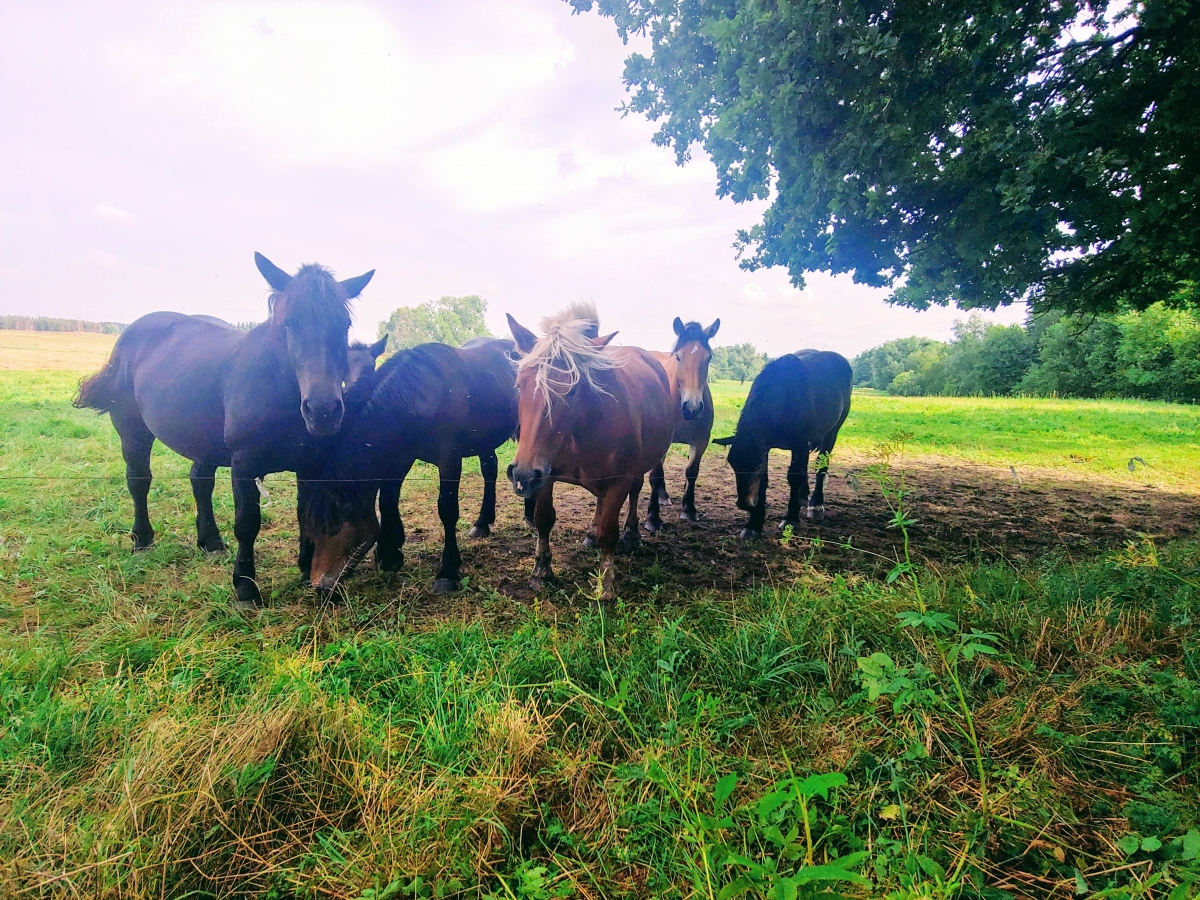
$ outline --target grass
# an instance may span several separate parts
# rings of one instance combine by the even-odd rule
[[[10,370],[0,380],[0,723],[0,897],[501,897],[802,897],[832,889],[852,897],[1194,896],[1200,875],[1197,775],[1200,751],[1200,544],[1135,545],[1118,552],[1015,569],[1004,561],[918,570],[892,579],[809,566],[794,581],[746,590],[697,592],[667,607],[633,595],[603,610],[582,596],[566,606],[515,603],[482,583],[433,610],[372,584],[344,608],[321,607],[292,582],[294,515],[287,479],[272,480],[259,566],[278,573],[273,604],[252,619],[231,611],[227,559],[204,559],[193,549],[186,463],[159,450],[152,501],[160,542],[146,555],[128,553],[129,506],[116,439],[106,421],[67,405],[78,373]],[[859,395],[843,445],[864,454],[895,430],[912,432],[907,450],[1045,467],[1074,465],[1105,477],[1188,479],[1192,447],[1171,437],[1194,410],[1153,404],[912,400]],[[718,384],[719,424],[736,420],[737,386]],[[1095,457],[1090,464],[1063,461],[1066,430]],[[217,490],[218,520],[232,518],[227,488]],[[1153,468],[1123,469],[1131,445]],[[1001,427],[1007,420],[1027,435],[1017,442]]]

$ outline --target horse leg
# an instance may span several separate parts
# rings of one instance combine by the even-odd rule
[[[495,451],[491,450],[479,455],[481,473],[484,480],[484,489],[483,500],[478,518],[469,532],[469,538],[487,538],[490,534],[490,527],[495,521],[496,491],[496,484],[498,472],[498,460]]]
[[[650,491],[648,501],[648,510],[645,525],[646,530],[653,533],[660,531],[662,527],[660,512],[660,493],[665,496],[665,477],[661,461],[650,473]],[[636,509],[633,509],[634,515],[636,515]]]
[[[297,475],[297,513],[299,542],[298,559],[297,564],[302,576],[302,584],[311,586],[311,568],[313,556],[315,552],[315,543],[308,536],[305,531],[305,507],[307,503],[305,481]]]
[[[800,510],[801,504],[807,507],[809,498],[808,469],[809,446],[806,442],[802,447],[793,450],[791,463],[788,470],[787,476],[790,492],[788,509],[785,518],[780,524],[781,529],[790,526],[794,528],[800,524]]]
[[[536,497],[530,497],[523,500],[524,508],[524,522],[531,528],[535,528],[535,519]]]
[[[254,544],[261,527],[260,493],[255,479],[260,474],[241,466],[235,459],[232,468],[232,480],[235,509],[235,521],[234,532],[238,547],[233,569],[233,581],[236,603],[239,607],[253,609],[261,605],[262,599],[256,579]]]
[[[601,501],[597,499],[593,518],[592,522],[584,536],[582,543],[583,547],[587,549],[594,549],[598,547],[598,529],[601,506]]]
[[[598,504],[598,541],[601,552],[601,602],[610,602],[615,601],[614,579],[614,558],[618,543],[618,535],[620,523],[620,513],[626,497],[633,493],[632,483],[628,480],[623,478],[602,495]]]
[[[808,518],[816,523],[824,519],[824,493],[830,456],[836,443],[838,429],[834,429],[823,438],[819,445],[814,492],[808,506]]]
[[[447,594],[457,590],[460,578],[461,559],[456,530],[460,514],[459,498],[458,494],[462,468],[462,457],[453,457],[438,466],[440,483],[438,503],[438,512],[444,531],[444,542],[440,568],[434,582],[433,589],[435,594]]]
[[[641,544],[638,517],[638,502],[641,490],[645,482],[645,476],[638,476],[633,482],[628,494],[629,502],[629,509],[624,529],[619,540],[621,549],[627,551],[635,551]],[[651,487],[651,504],[654,500],[654,488]]]
[[[196,507],[197,542],[199,547],[207,553],[214,554],[224,552],[227,548],[221,537],[215,518],[212,505],[212,495],[214,490],[216,466],[194,462],[189,475]]]
[[[154,531],[149,520],[147,499],[152,477],[150,464],[151,452],[155,438],[141,418],[136,413],[120,417],[114,424],[121,440],[122,453],[126,463],[126,475],[127,487],[134,504],[133,547],[134,552],[140,552],[148,549],[154,545]]]
[[[702,458],[707,448],[707,440],[703,443],[694,443],[689,446],[689,455],[688,464],[685,472],[686,486],[680,518],[694,523],[699,519],[695,504],[695,486]]]
[[[751,508],[749,517],[740,535],[741,539],[753,539],[761,536],[765,522],[766,496],[768,481],[768,472],[765,464],[759,484],[755,505]]]
[[[553,503],[553,481],[544,485],[535,496],[534,520],[538,535],[535,566],[530,583],[534,590],[540,590],[545,582],[553,578],[551,551],[549,538],[550,532],[556,520],[556,513]]]
[[[402,483],[411,467],[410,463],[403,468],[400,479],[383,481],[379,489],[380,531],[376,547],[376,562],[380,571],[389,572],[399,571],[404,564],[403,548],[405,541],[405,534],[402,520],[399,511],[399,503]]]

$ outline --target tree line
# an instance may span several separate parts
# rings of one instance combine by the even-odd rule
[[[1024,395],[1090,398],[1119,397],[1188,402],[1200,402],[1200,309],[1190,305],[1175,307],[1158,301],[1143,310],[1127,309],[1111,315],[1051,313],[1032,317],[1023,325],[1003,326],[984,322],[977,314],[956,323],[950,342],[914,337],[892,340],[861,354],[852,361],[854,384],[904,396],[955,395]]]
[[[77,319],[7,315],[0,315],[0,330],[36,331],[41,332],[79,332],[109,334],[118,334],[127,326],[123,323],[107,322],[94,322]]]

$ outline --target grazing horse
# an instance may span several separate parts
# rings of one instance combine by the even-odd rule
[[[850,364],[840,354],[825,351],[805,350],[770,361],[754,380],[733,437],[714,440],[717,445],[730,446],[728,461],[736,475],[738,508],[751,513],[739,537],[746,539],[760,537],[765,519],[768,453],[773,448],[792,450],[792,459],[787,476],[790,489],[789,506],[781,527],[799,525],[801,501],[807,505],[808,519],[820,522],[824,516],[824,493],[829,457],[850,407],[852,374]],[[815,450],[818,454],[815,488],[810,500],[807,469],[809,453]]]
[[[710,441],[714,416],[712,396],[708,384],[708,370],[712,352],[709,342],[719,329],[720,319],[716,320],[706,329],[697,322],[684,322],[676,316],[673,326],[677,339],[670,353],[652,352],[663,366],[669,379],[678,414],[675,422],[672,443],[689,445],[688,465],[685,472],[686,487],[682,502],[680,519],[695,522],[698,518],[695,502],[695,485],[701,461]],[[669,501],[661,461],[650,474],[650,496],[645,528],[654,533],[661,529],[660,501]]]
[[[292,277],[256,252],[256,265],[272,289],[269,320],[244,333],[216,319],[162,311],[139,318],[121,334],[104,369],[82,383],[74,405],[108,412],[121,441],[135,513],[134,551],[147,549],[155,541],[147,510],[151,449],[156,438],[192,462],[191,481],[197,509],[198,545],[211,553],[225,549],[213,513],[211,501],[216,467],[231,466],[238,551],[232,573],[237,604],[249,607],[261,604],[252,550],[261,525],[260,498],[256,480],[272,472],[294,470],[306,443],[338,432],[344,413],[343,387],[349,375],[347,335],[350,323],[348,304],[370,281],[373,271],[339,283],[320,265],[305,265]]]
[[[350,392],[350,419],[339,436],[306,460],[300,475],[299,511],[303,534],[312,542],[308,578],[321,592],[333,591],[377,542],[377,562],[382,570],[397,571],[403,564],[404,527],[398,509],[401,485],[417,459],[437,465],[440,482],[438,511],[444,530],[444,547],[433,591],[446,594],[459,587],[461,558],[455,531],[459,517],[459,490],[463,457],[478,456],[485,484],[483,504],[469,536],[486,537],[495,521],[495,487],[498,470],[497,448],[514,435],[517,418],[512,341],[477,337],[457,349],[436,342],[397,352],[370,378]],[[375,518],[375,497],[378,490],[381,522]]]
[[[598,330],[595,311],[589,304],[576,304],[557,316],[544,320],[541,339],[508,316],[509,325],[523,357],[518,368],[519,440],[516,458],[507,471],[518,497],[535,498],[534,523],[538,531],[537,554],[531,585],[537,590],[552,574],[549,534],[556,520],[553,498],[554,483],[561,481],[582,486],[598,498],[594,525],[601,552],[602,600],[614,599],[613,559],[618,542],[621,509],[628,497],[630,508],[622,541],[632,547],[638,543],[637,501],[646,473],[661,461],[670,445],[676,416],[669,380],[660,363],[647,351],[632,347],[607,348],[613,336],[594,337]]]

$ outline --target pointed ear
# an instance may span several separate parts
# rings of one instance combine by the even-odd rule
[[[715,438],[710,441],[711,444],[722,446],[729,446],[734,442],[735,434],[730,436],[721,438]]]
[[[602,337],[597,337],[592,339],[592,344],[597,347],[605,347],[614,339],[619,332],[614,332],[610,334]]]
[[[276,266],[258,251],[254,254],[256,266],[267,282],[275,291],[284,291],[293,277]]]
[[[713,338],[718,331],[721,323],[721,321],[718,317],[708,328],[704,329],[705,336],[709,339]]]
[[[369,347],[369,351],[373,359],[378,359],[385,351],[387,346],[388,338],[386,335],[384,337]]]
[[[352,299],[357,298],[373,277],[375,270],[370,270],[364,274],[356,277],[344,280],[340,283],[346,291],[348,299]]]
[[[673,325],[674,332],[678,336],[682,336],[684,331],[684,324],[679,316],[674,318]]]
[[[506,314],[510,330],[521,353],[529,353],[532,349],[537,340],[536,335],[517,322],[510,314]]]

